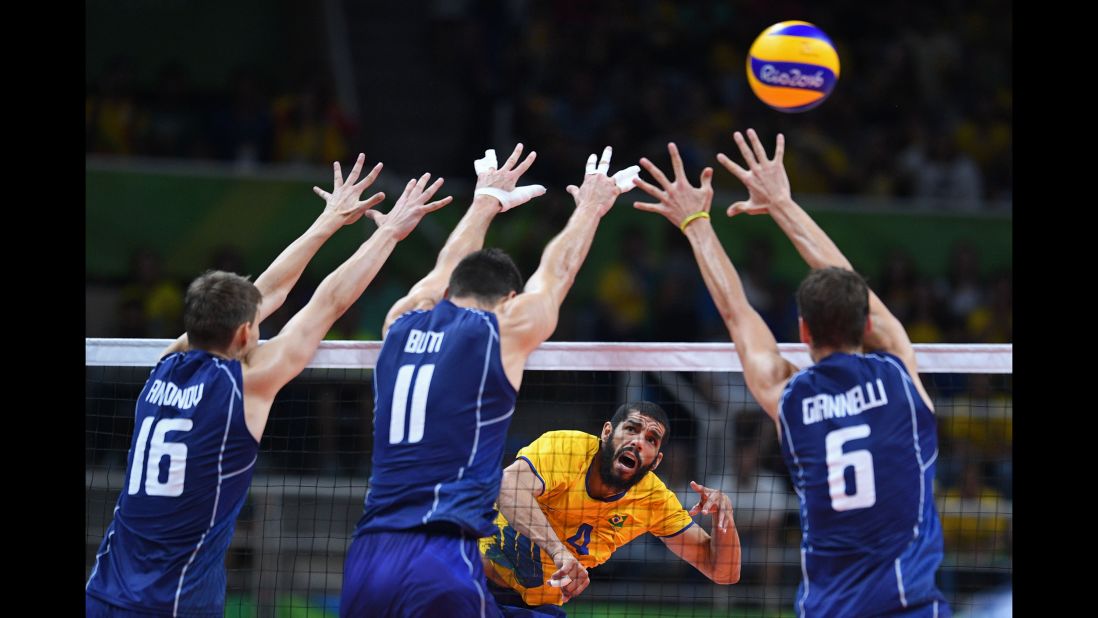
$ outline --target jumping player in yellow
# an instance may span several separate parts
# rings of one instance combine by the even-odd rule
[[[700,494],[699,502],[689,512],[655,474],[650,474],[662,461],[661,447],[668,434],[668,418],[657,404],[643,401],[622,404],[597,437],[580,431],[549,431],[518,452],[517,460],[504,470],[499,499],[495,535],[481,539],[480,548],[491,591],[501,606],[512,606],[534,611],[534,615],[563,616],[560,606],[589,585],[587,570],[607,561],[616,549],[649,531],[661,539],[669,549],[718,584],[736,584],[740,575],[740,540],[733,519],[733,510],[727,495],[691,481],[691,488]],[[691,516],[699,513],[713,516],[713,536],[694,524]]]

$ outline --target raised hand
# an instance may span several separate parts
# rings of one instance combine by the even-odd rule
[[[441,177],[427,187],[431,174],[426,173],[417,180],[413,178],[408,182],[404,191],[388,214],[383,214],[376,210],[368,210],[364,213],[381,228],[391,229],[395,234],[398,240],[405,238],[416,226],[425,215],[444,206],[452,201],[452,195],[433,202],[428,202],[442,185],[444,181]]]
[[[699,494],[699,502],[688,512],[692,516],[699,514],[712,514],[715,529],[726,532],[729,524],[733,523],[733,511],[729,497],[718,489],[708,488],[691,480],[690,487]]]
[[[365,212],[382,201],[385,196],[383,192],[376,193],[367,200],[363,201],[358,200],[364,190],[375,181],[383,167],[382,163],[377,163],[365,178],[356,183],[362,169],[365,157],[363,153],[360,153],[349,175],[344,182],[339,161],[333,162],[334,187],[331,193],[314,185],[313,192],[327,202],[321,217],[333,217],[343,225],[351,224],[359,220]]]
[[[598,209],[599,216],[605,215],[613,205],[619,195],[633,189],[632,181],[639,173],[639,168],[634,165],[619,171],[611,177],[607,176],[612,155],[612,147],[606,146],[600,158],[595,154],[591,154],[586,163],[584,180],[582,186],[569,185],[565,190],[574,197],[577,207],[593,207]]]
[[[641,166],[659,183],[658,187],[637,177],[633,182],[636,186],[659,201],[655,203],[635,202],[634,207],[641,210],[662,214],[673,224],[681,229],[688,218],[699,213],[706,213],[710,210],[713,194],[711,185],[713,169],[708,167],[703,170],[700,177],[700,187],[693,187],[687,179],[682,160],[676,145],[672,142],[668,144],[675,179],[670,181],[662,171],[646,158],[640,159]]]
[[[545,193],[547,189],[541,185],[516,186],[521,175],[527,171],[536,158],[536,152],[532,152],[519,164],[519,159],[523,149],[523,144],[519,143],[502,167],[498,167],[495,149],[485,150],[485,157],[474,161],[474,168],[478,176],[474,195],[488,195],[497,199],[502,207],[501,212],[511,209]]]
[[[735,132],[733,137],[749,169],[743,168],[722,153],[717,154],[718,161],[741,181],[749,189],[749,200],[733,203],[727,210],[727,215],[731,217],[743,213],[753,215],[768,214],[770,206],[782,201],[792,200],[789,180],[783,164],[784,146],[784,136],[779,133],[777,137],[774,157],[769,159],[754,129],[747,129],[747,136],[750,141],[750,148],[740,132]]]

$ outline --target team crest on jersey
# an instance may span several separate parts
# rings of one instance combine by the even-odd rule
[[[616,528],[622,528],[626,521],[629,515],[623,515],[613,514],[608,520],[609,523]]]

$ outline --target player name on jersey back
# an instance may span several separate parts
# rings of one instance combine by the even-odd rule
[[[440,350],[445,332],[421,331],[417,329],[411,329],[406,342],[404,350],[405,353],[435,353]]]
[[[204,382],[181,389],[175,384],[169,381],[163,381],[159,379],[155,379],[145,399],[150,404],[161,406],[175,407],[180,410],[187,410],[196,406],[202,399],[204,387]]]
[[[845,392],[833,395],[824,393],[802,399],[803,425],[809,425],[827,419],[857,415],[867,410],[887,405],[888,400],[882,380],[878,378],[875,382],[868,382],[863,385],[858,385]]]

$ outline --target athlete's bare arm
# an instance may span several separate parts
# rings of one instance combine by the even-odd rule
[[[749,390],[768,415],[777,422],[780,394],[797,368],[781,356],[775,338],[759,314],[748,302],[741,280],[716,235],[707,216],[689,221],[685,231],[708,289],[728,329],[740,357]],[[675,144],[668,145],[675,177],[672,182],[647,158],[641,158],[641,165],[657,182],[659,187],[637,178],[636,185],[659,201],[654,203],[635,202],[634,206],[638,209],[661,214],[679,228],[691,214],[710,211],[713,194],[711,184],[713,169],[707,167],[702,171],[699,188],[692,187],[686,177],[681,158]]]
[[[359,221],[365,212],[382,201],[386,195],[380,191],[364,201],[358,201],[340,206],[328,199],[330,195],[318,187],[313,187],[314,192],[326,201],[325,208],[307,231],[289,245],[256,280],[255,284],[262,296],[255,323],[260,323],[282,306],[290,291],[299,279],[305,267],[323,244],[341,227]],[[160,356],[189,349],[186,333],[177,338]],[[358,185],[364,190],[374,183],[384,165],[379,162]],[[336,161],[333,165],[334,185],[338,191],[343,182],[340,164]],[[348,179],[357,178],[361,171],[365,158],[364,154],[360,154]]]
[[[589,584],[589,576],[586,569],[558,537],[537,501],[537,497],[544,493],[544,485],[525,460],[517,460],[503,470],[498,506],[500,511],[514,529],[531,540],[552,558],[558,569],[548,579],[563,582],[560,587],[565,601],[579,595]]]
[[[748,200],[732,204],[727,211],[729,217],[742,213],[755,214],[769,213],[793,244],[806,263],[813,269],[832,267],[853,270],[852,266],[835,244],[810,216],[792,199],[789,181],[783,164],[784,135],[778,134],[773,158],[769,159],[754,129],[747,129],[747,141],[739,131],[733,136],[748,167],[744,169],[722,153],[718,155],[718,161],[744,183],[750,192]],[[870,329],[864,344],[868,350],[882,350],[898,356],[904,363],[915,385],[929,407],[933,410],[932,403],[918,375],[914,349],[902,324],[887,308],[871,289],[869,295]]]
[[[672,552],[688,562],[717,584],[734,584],[739,581],[741,568],[741,543],[733,517],[733,510],[729,497],[718,489],[706,487],[692,481],[690,487],[699,494],[699,501],[689,510],[690,516],[712,514],[712,536],[699,526],[693,525],[680,535],[660,539]]]
[[[429,173],[417,180],[410,181],[388,215],[369,209],[365,214],[378,224],[378,229],[353,255],[323,280],[306,306],[291,319],[277,336],[252,350],[244,361],[244,404],[245,418],[249,429],[258,441],[262,435],[274,397],[282,387],[301,372],[314,355],[321,341],[332,325],[359,297],[384,263],[397,243],[408,235],[426,214],[449,203],[452,198],[448,197],[429,203],[443,181],[439,179],[428,187]],[[358,203],[358,197],[365,186],[353,183],[357,176],[353,171],[346,184],[338,182],[326,201],[337,211],[347,210]]]
[[[544,188],[539,185],[528,187],[516,187],[519,180],[536,159],[536,152],[532,152],[520,163],[523,146],[520,142],[502,166],[496,169],[494,151],[486,151],[486,157],[491,152],[491,161],[478,173],[476,192],[486,189],[495,190],[487,193],[475,194],[473,203],[449,237],[439,254],[434,268],[421,280],[414,285],[406,296],[397,301],[387,314],[383,328],[383,337],[395,319],[408,311],[419,309],[426,310],[433,308],[443,297],[453,270],[464,257],[481,249],[489,226],[496,214],[544,193]],[[483,159],[474,164],[480,168]],[[521,195],[513,195],[522,190]]]
[[[612,150],[609,146],[604,149],[601,159],[597,162],[594,153],[589,157],[582,186],[569,185],[566,189],[573,197],[577,206],[565,227],[545,248],[538,268],[525,285],[523,292],[507,302],[497,314],[501,330],[501,351],[504,369],[509,380],[517,389],[521,382],[523,369],[529,354],[548,338],[556,328],[560,306],[573,284],[578,270],[586,257],[600,221],[611,208],[619,195],[632,188],[631,181],[637,172],[635,166],[620,171],[612,177],[607,176]]]

